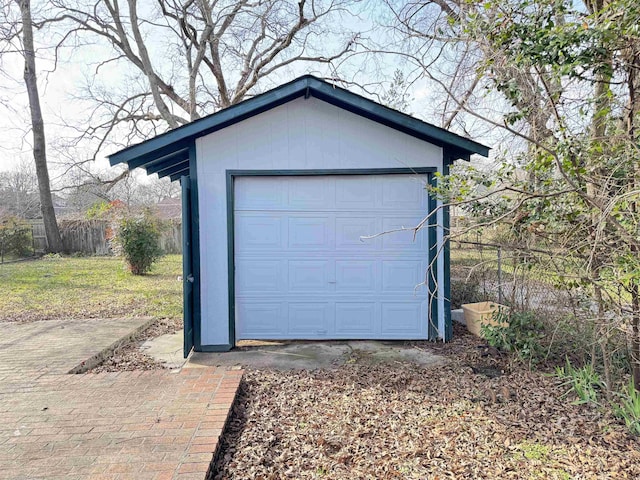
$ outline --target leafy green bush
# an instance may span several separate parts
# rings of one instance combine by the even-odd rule
[[[163,255],[160,246],[160,229],[157,220],[150,216],[145,216],[140,218],[126,218],[121,221],[118,230],[116,238],[116,242],[129,267],[131,272],[135,275],[143,275],[149,272],[153,263]]]
[[[109,202],[103,201],[99,201],[90,206],[87,210],[85,215],[87,219],[92,219],[101,218],[109,211],[111,207]]]
[[[12,216],[0,217],[0,253],[3,257],[6,255],[13,255],[19,257],[23,257],[32,253],[32,244],[31,227],[16,217]]]
[[[544,325],[532,312],[520,312],[509,310],[499,310],[494,313],[494,319],[498,325],[483,325],[481,329],[483,336],[490,345],[503,351],[516,353],[520,359],[533,363],[537,362],[542,356],[544,351],[541,341],[544,335]]]

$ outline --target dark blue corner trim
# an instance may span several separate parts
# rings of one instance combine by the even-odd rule
[[[443,208],[443,230],[444,249],[443,253],[444,259],[444,318],[445,322],[444,341],[447,342],[451,340],[453,336],[453,328],[451,316],[451,271],[450,248],[450,208],[446,204]],[[448,176],[450,172],[450,166],[453,162],[451,155],[446,149],[444,152],[443,175]]]
[[[481,144],[377,103],[373,101],[309,75],[305,75],[274,89],[259,95],[133,146],[124,149],[109,156],[110,165],[127,163],[130,169],[141,167],[150,167],[160,162],[164,168],[186,161],[189,146],[195,139],[224,128],[300,97],[312,96],[369,119],[446,149],[453,158],[468,159],[473,154],[488,156],[489,148]],[[173,180],[184,174],[183,170],[166,172]]]
[[[429,266],[427,270],[428,279],[427,283],[428,287],[429,314],[428,333],[429,340],[437,340],[439,335],[438,328],[438,295],[437,272],[437,258],[438,254],[437,235],[437,200],[433,195],[429,195],[429,217],[427,223],[428,230],[429,260]],[[432,187],[436,185],[436,179],[434,175],[428,180]]]
[[[191,219],[183,219],[183,221],[190,221],[191,231],[191,248],[192,270],[194,279],[193,288],[193,305],[192,312],[194,349],[200,352],[202,347],[201,336],[201,270],[200,245],[199,210],[199,199],[198,192],[196,151],[195,142],[192,142],[188,151],[189,165],[188,169],[190,185]]]

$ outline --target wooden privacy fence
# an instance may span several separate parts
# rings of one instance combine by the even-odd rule
[[[169,254],[182,254],[182,226],[180,220],[167,220],[165,221],[161,221],[162,229],[160,240],[160,246],[163,252]]]
[[[97,220],[89,220],[67,221],[59,221],[60,231],[65,251],[71,253],[80,253],[102,255],[108,255],[110,252],[108,238],[110,231],[109,222]]]
[[[108,240],[112,234],[110,222],[103,220],[60,220],[59,226],[65,252],[99,255],[109,255],[111,252]],[[160,245],[164,253],[171,254],[182,254],[182,229],[180,220],[160,221],[161,227]],[[36,251],[46,251],[47,246],[43,222],[35,220],[30,222],[32,227],[34,246]]]
[[[33,246],[34,252],[41,252],[46,251],[47,247],[47,243],[43,221],[39,220],[29,220],[29,224],[31,225],[32,232]]]

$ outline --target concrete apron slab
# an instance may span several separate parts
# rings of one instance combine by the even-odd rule
[[[183,340],[184,342],[183,329],[172,334],[167,334],[147,340],[141,345],[140,350],[147,355],[151,356],[155,360],[164,364],[167,368],[174,369],[178,369],[182,367],[186,361],[183,357]]]
[[[208,366],[238,366],[259,369],[288,370],[293,369],[319,369],[336,368],[347,363],[375,364],[389,362],[406,362],[426,366],[444,363],[445,359],[423,349],[417,349],[403,342],[375,341],[340,341],[300,342],[270,342],[260,345],[239,347],[229,352],[219,353],[194,352],[189,359],[184,368],[194,368]]]

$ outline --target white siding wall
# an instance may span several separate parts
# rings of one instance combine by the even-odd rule
[[[200,224],[202,321],[201,341],[203,345],[228,344],[228,288],[226,194],[226,170],[247,169],[255,170],[292,169],[341,169],[431,167],[442,168],[442,149],[319,100],[312,97],[307,99],[300,98],[212,134],[199,138],[196,143]],[[442,290],[439,294],[439,328],[444,332],[443,297]],[[443,286],[444,260],[441,252],[438,262],[439,288]],[[442,215],[438,214],[438,225],[442,224]],[[437,236],[442,242],[442,231]]]

